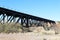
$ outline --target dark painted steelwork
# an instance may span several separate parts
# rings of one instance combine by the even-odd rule
[[[8,23],[8,22],[11,23],[11,22],[19,23],[19,20],[22,26],[24,26],[24,27],[29,27],[29,26],[32,26],[32,24],[37,25],[37,26],[43,26],[43,23],[46,23],[49,22],[49,23],[52,23],[55,24],[55,21],[49,20],[48,19],[45,19],[40,17],[36,17],[37,16],[29,15],[29,14],[21,13],[21,12],[13,11],[14,10],[6,9],[6,8],[2,8],[2,7],[0,7],[0,22],[5,23],[5,21]],[[17,20],[16,18],[18,18]],[[1,18],[1,17],[3,17]],[[42,22],[44,22],[42,23]],[[2,16],[1,16],[2,15]],[[6,17],[7,17],[7,18]],[[21,20],[21,21],[20,20]],[[25,25],[24,25],[25,24]]]

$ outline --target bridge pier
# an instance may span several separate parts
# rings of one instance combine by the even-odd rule
[[[29,20],[25,18],[21,18],[21,25],[25,27],[29,27],[28,23],[29,21]]]
[[[3,19],[2,18],[2,14],[0,14],[0,23],[1,23]]]

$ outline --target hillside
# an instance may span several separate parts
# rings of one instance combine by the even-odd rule
[[[6,24],[0,24],[0,40],[60,40],[60,23],[58,22],[57,22],[55,27],[50,28],[50,30],[45,30],[42,26],[36,27],[37,26],[27,28],[23,27],[18,23],[17,24],[13,23],[8,23],[10,24],[4,23]],[[31,30],[30,31],[30,32],[27,31]],[[6,34],[7,33],[9,34]]]
[[[16,23],[9,23],[1,24],[0,22],[0,33],[17,33],[22,32],[20,33],[27,32],[34,32],[41,33],[42,32],[46,34],[47,33],[48,35],[48,31],[50,33],[54,33],[59,34],[60,33],[59,29],[60,31],[60,22],[56,22],[56,26],[55,26],[51,28],[48,29],[50,30],[47,30],[45,29],[49,27],[43,28],[43,26],[41,26],[35,27],[37,26],[26,28],[21,26],[20,23],[14,24]]]

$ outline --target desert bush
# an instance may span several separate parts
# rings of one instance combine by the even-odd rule
[[[10,24],[6,23],[4,24],[0,24],[0,33],[3,33],[1,32],[6,33],[15,33],[13,32],[17,33],[22,31],[22,27],[18,22],[17,24],[11,23]]]

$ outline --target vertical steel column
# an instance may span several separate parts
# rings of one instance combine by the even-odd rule
[[[29,26],[28,22],[28,18],[25,20],[27,21],[26,25],[27,29]]]
[[[21,24],[23,27],[23,18],[21,18]]]
[[[12,19],[10,20],[10,24],[14,18],[14,16],[12,16]]]
[[[0,24],[2,19],[2,18],[0,13]]]
[[[2,25],[3,18],[3,14],[1,14],[1,20],[0,21]]]
[[[31,27],[32,26],[31,21],[31,19],[29,19],[29,26]]]
[[[9,19],[9,16],[7,16],[7,23],[11,20],[12,16],[11,15]]]
[[[3,25],[5,22],[5,15],[3,13]]]
[[[13,21],[14,23],[15,21],[15,17],[12,18],[14,18]]]
[[[30,22],[28,24],[30,28],[31,26],[31,20],[30,18],[28,22]]]
[[[19,16],[19,19],[15,22],[18,23],[20,19],[20,18]]]
[[[37,21],[37,26],[39,26],[39,21]]]
[[[7,16],[7,22],[5,23],[8,23],[8,17],[10,16]]]

